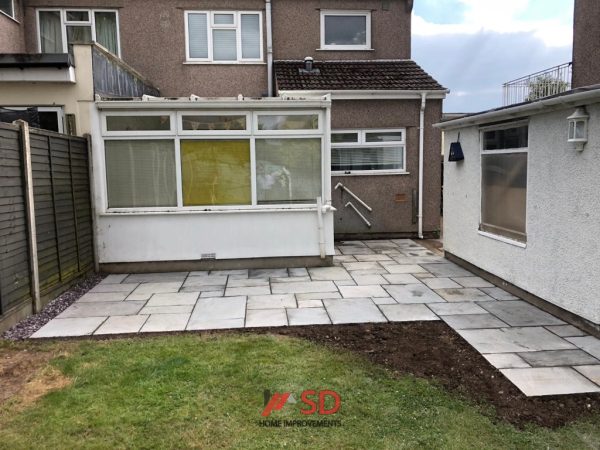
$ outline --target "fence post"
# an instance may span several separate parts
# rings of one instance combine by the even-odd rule
[[[27,213],[28,231],[30,270],[32,301],[32,309],[34,314],[39,313],[42,309],[40,293],[37,243],[37,239],[34,198],[32,165],[29,126],[27,122],[22,120],[15,121],[19,126],[21,133],[21,148],[23,155],[26,197],[25,195]]]
[[[94,265],[94,269],[96,273],[100,272],[97,236],[98,236],[95,203],[95,196],[94,171],[91,134],[85,134],[84,136],[87,142],[88,168],[88,178],[90,189],[90,205],[91,215],[92,237],[92,242]]]

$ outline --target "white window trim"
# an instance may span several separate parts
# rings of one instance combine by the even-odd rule
[[[247,136],[252,134],[253,113],[245,111],[236,112],[229,110],[201,111],[187,110],[182,112],[177,112],[177,133],[182,136],[222,136],[226,135],[237,136]],[[246,116],[246,130],[183,130],[183,116]]]
[[[174,136],[176,133],[176,117],[175,113],[168,111],[117,111],[108,113],[102,115],[101,128],[103,136],[110,137],[123,137],[166,136]],[[134,130],[126,131],[107,131],[107,116],[170,116],[170,130]]]
[[[255,114],[253,122],[253,131],[255,135],[260,136],[266,135],[277,136],[286,136],[291,134],[298,135],[313,135],[318,133],[322,133],[323,127],[322,115],[318,114],[318,123],[317,129],[279,130],[259,130],[258,128],[259,116],[263,116],[282,115],[286,116],[301,115],[317,115],[316,113],[312,111],[270,112],[264,112],[264,111]]]
[[[68,53],[67,32],[67,26],[90,26],[91,30],[92,41],[96,42],[95,12],[106,12],[115,13],[116,23],[117,47],[117,52],[116,56],[120,57],[121,53],[120,34],[120,22],[118,10],[112,9],[90,9],[73,7],[75,8],[40,8],[36,9],[36,16],[37,38],[38,51],[41,53],[42,49],[40,27],[40,12],[47,12],[56,11],[60,12],[62,45],[64,53]],[[87,11],[88,13],[89,21],[68,21],[66,18],[66,11]]]
[[[350,51],[365,51],[372,50],[371,23],[371,11],[339,10],[321,10],[320,19],[320,48],[317,50]],[[366,45],[327,45],[325,42],[325,20],[326,16],[366,16]]]
[[[1,14],[13,20],[18,22],[16,18],[16,7],[15,0],[11,0],[11,14],[9,14],[1,10],[0,9],[0,14]]]
[[[45,106],[41,106],[30,105],[26,106],[2,106],[5,108],[18,111],[22,110],[26,110],[28,108],[35,107],[40,112],[56,112],[58,119],[58,133],[64,133],[65,131],[64,122],[65,120],[63,107],[59,106],[51,106],[53,107]]]
[[[264,64],[263,18],[261,11],[214,11],[192,10],[187,10],[184,12],[185,46],[186,59],[184,64],[221,64],[225,65],[238,64]],[[241,21],[241,15],[248,14],[258,15],[259,19],[260,58],[242,58]],[[207,34],[208,58],[192,58],[190,55],[189,14],[206,14],[207,20]],[[213,30],[220,30],[236,30],[237,60],[221,61],[214,61],[213,36]],[[214,14],[234,14],[234,25],[222,24],[214,24]]]
[[[358,133],[358,141],[354,143],[331,143],[331,148],[347,149],[354,148],[387,147],[396,147],[401,146],[403,154],[402,156],[403,164],[403,168],[392,170],[388,169],[378,170],[358,170],[344,171],[332,170],[332,175],[339,176],[374,175],[396,175],[400,174],[404,175],[408,174],[406,166],[406,128],[381,128],[379,129],[338,129],[330,131],[332,134],[345,133]],[[385,133],[388,132],[402,132],[402,140],[398,141],[378,142],[366,142],[366,135],[369,133]]]

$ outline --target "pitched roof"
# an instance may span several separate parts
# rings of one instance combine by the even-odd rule
[[[304,69],[304,61],[275,61],[274,66],[275,79],[279,90],[314,90],[318,91],[329,90],[447,90],[417,64],[411,60],[374,60],[372,61],[314,61],[314,72],[308,74]]]

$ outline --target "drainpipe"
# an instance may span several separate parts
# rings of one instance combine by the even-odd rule
[[[425,116],[426,101],[427,93],[423,92],[421,94],[420,123],[419,126],[419,193],[418,216],[418,238],[423,240],[423,211],[424,171],[424,138]]]
[[[266,20],[267,51],[267,65],[268,87],[268,97],[273,97],[274,94],[273,89],[273,49],[272,26],[272,7],[271,0],[265,0]]]

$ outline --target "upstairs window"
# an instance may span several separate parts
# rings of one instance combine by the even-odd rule
[[[54,9],[50,10],[38,10],[38,28],[39,48],[42,53],[64,53],[71,52],[72,44],[84,44],[96,42],[118,56],[119,52],[118,18],[116,11],[102,10],[62,9]]]
[[[261,62],[263,58],[262,43],[262,19],[260,12],[233,12],[223,11],[215,12],[189,11],[185,14],[186,38],[186,61],[193,62],[228,63],[251,62]]]
[[[321,11],[321,49],[330,50],[371,50],[371,13],[358,11]]]
[[[14,0],[0,0],[0,12],[4,13],[5,14],[14,19],[16,14],[15,13]]]

